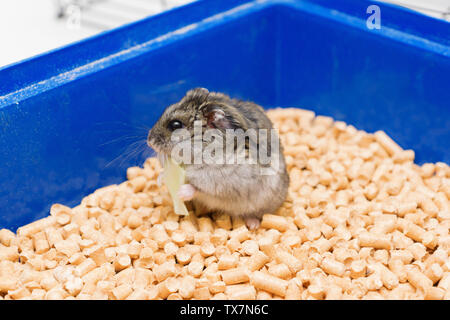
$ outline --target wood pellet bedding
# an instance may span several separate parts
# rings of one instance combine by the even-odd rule
[[[294,109],[272,109],[267,113],[280,133],[291,181],[288,198],[276,214],[265,214],[259,229],[250,232],[242,220],[223,215],[197,217],[193,214],[184,217],[173,214],[172,202],[165,187],[157,187],[157,176],[161,169],[156,158],[148,158],[143,167],[128,168],[126,182],[99,189],[83,199],[80,205],[70,208],[57,204],[53,205],[49,216],[18,229],[17,234],[5,229],[0,230],[0,299],[318,299],[450,299],[450,213],[449,208],[450,186],[450,169],[446,163],[415,165],[413,150],[403,150],[382,131],[370,134],[328,117],[316,116],[310,110]]]

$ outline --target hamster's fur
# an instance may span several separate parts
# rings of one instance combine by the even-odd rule
[[[277,135],[275,135],[279,146],[278,150],[272,150],[270,140],[263,144],[261,140],[250,138],[245,143],[245,148],[239,152],[244,152],[248,157],[250,144],[254,143],[270,156],[277,156],[278,163],[272,174],[262,173],[263,168],[269,169],[270,165],[257,161],[253,164],[247,163],[199,164],[183,163],[186,171],[186,183],[180,190],[179,196],[186,201],[191,199],[197,214],[217,212],[223,213],[244,218],[248,227],[253,230],[258,227],[263,214],[275,212],[282,204],[286,198],[289,182],[289,177],[287,173],[281,144]],[[185,96],[178,102],[168,107],[149,133],[148,144],[162,155],[169,155],[177,143],[171,142],[171,136],[175,129],[186,129],[193,138],[194,121],[201,121],[202,132],[213,128],[224,137],[227,129],[242,129],[244,132],[249,129],[266,129],[269,134],[273,126],[262,107],[254,103],[231,98],[223,93],[211,92],[203,88],[197,88],[187,92]],[[206,147],[210,141],[204,141],[202,146]]]

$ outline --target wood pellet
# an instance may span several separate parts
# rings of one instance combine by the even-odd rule
[[[5,229],[0,230],[0,300],[21,299],[39,300],[44,299],[252,299],[429,299],[433,300],[450,299],[450,205],[450,167],[444,163],[427,163],[421,166],[414,164],[414,151],[403,149],[383,131],[370,134],[329,117],[317,116],[311,111],[293,108],[268,110],[268,114],[279,131],[291,180],[288,197],[277,213],[264,215],[259,230],[249,231],[242,220],[219,214],[197,217],[191,212],[188,216],[176,216],[166,187],[159,187],[156,180],[162,168],[155,158],[148,158],[142,166],[127,169],[127,180],[121,184],[104,187],[87,196],[74,209],[54,203],[48,217],[21,227],[14,233]]]

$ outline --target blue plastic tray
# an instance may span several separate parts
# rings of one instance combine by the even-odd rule
[[[384,130],[403,147],[415,149],[417,163],[443,161],[450,163],[449,143],[450,139],[450,24],[406,10],[376,2],[349,0],[281,1],[210,0],[197,2],[126,26],[11,66],[0,69],[0,227],[13,229],[47,215],[51,204],[57,202],[72,206],[98,187],[124,181],[126,167],[140,164],[149,153],[145,146],[146,130],[152,126],[166,106],[180,99],[188,88],[199,86],[257,102],[267,108],[278,106],[299,106],[345,121],[367,131]],[[381,10],[381,29],[367,29],[367,6],[377,4]]]

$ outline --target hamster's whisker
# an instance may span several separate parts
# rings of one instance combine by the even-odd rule
[[[133,136],[129,135],[125,135],[111,140],[101,144],[98,146],[103,146],[108,145],[112,143],[120,142],[124,141],[131,140],[138,138],[139,138],[140,141],[143,138],[142,135],[135,135]]]
[[[119,165],[120,168],[125,162],[138,154],[139,152],[148,148],[146,144],[146,139],[141,139],[139,140],[134,142],[126,147],[127,148],[116,157],[105,165],[105,168],[110,167],[110,166],[118,161],[120,161],[118,165]]]
[[[144,149],[144,153],[147,153],[146,158],[152,157],[156,157],[157,156],[157,152],[153,149],[149,147],[148,147]]]
[[[124,159],[123,157],[119,165],[122,165],[127,161],[136,155],[142,147],[143,142],[141,141],[137,141],[128,146],[127,150],[125,152],[127,153]]]
[[[126,122],[118,121],[110,121],[106,122],[98,122],[94,124],[94,127],[104,127],[110,130],[106,130],[104,131],[111,132],[116,132],[119,130],[127,130],[131,131],[132,130],[141,132],[142,131],[148,132],[151,128],[144,125],[138,124],[140,125],[131,124]]]

